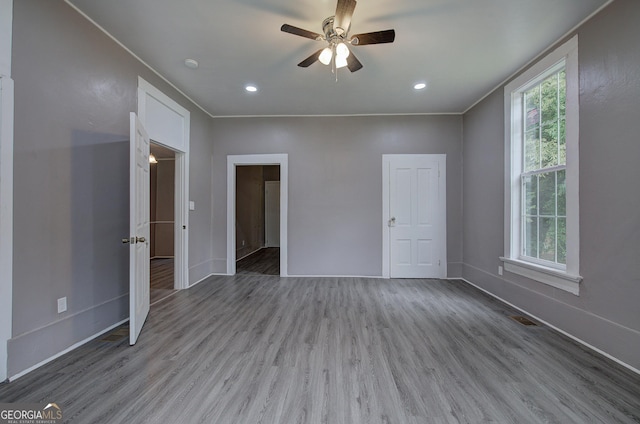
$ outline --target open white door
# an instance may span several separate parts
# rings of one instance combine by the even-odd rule
[[[444,174],[445,163],[445,155],[388,155],[388,180],[389,186],[388,215],[390,278],[446,278],[446,206]]]
[[[149,247],[150,227],[150,191],[149,156],[150,142],[147,134],[136,114],[132,112],[130,116],[130,235],[129,239],[130,249],[130,345],[135,344],[148,314],[150,307],[150,251]]]

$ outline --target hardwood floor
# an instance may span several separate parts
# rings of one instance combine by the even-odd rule
[[[280,275],[280,249],[276,247],[269,248],[263,248],[246,257],[239,260],[236,265],[236,274],[249,275],[272,275],[276,276]]]
[[[0,385],[0,402],[56,402],[63,410],[65,422],[78,423],[473,423],[640,423],[640,377],[544,326],[525,326],[508,317],[518,313],[461,281],[427,280],[389,280],[362,278],[290,278],[240,275],[213,277],[188,290],[178,292],[153,308],[137,345],[129,348],[126,337],[119,342],[93,341],[11,383]]]
[[[153,304],[167,297],[175,292],[174,287],[174,258],[158,258],[156,259],[151,259],[150,266],[150,303]]]

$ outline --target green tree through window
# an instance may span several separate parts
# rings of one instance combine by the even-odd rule
[[[522,189],[522,254],[528,257],[560,264],[566,264],[566,186],[565,182],[566,164],[565,114],[566,108],[566,71],[562,69],[531,88],[523,92],[523,138],[524,142],[521,179]]]

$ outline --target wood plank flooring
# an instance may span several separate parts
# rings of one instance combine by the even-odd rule
[[[174,293],[174,258],[157,258],[150,261],[150,303],[153,304]]]
[[[269,248],[263,248],[237,261],[236,268],[236,274],[247,275],[272,275],[276,276],[280,275],[280,249],[276,247],[271,247]]]
[[[180,291],[152,308],[137,345],[129,348],[126,338],[114,343],[95,340],[11,383],[0,385],[0,402],[55,402],[62,408],[66,422],[75,423],[409,423],[640,423],[640,377],[544,326],[523,326],[508,317],[518,313],[461,281],[427,280],[390,280],[359,278],[290,278],[238,275],[231,277],[213,277],[188,290]]]

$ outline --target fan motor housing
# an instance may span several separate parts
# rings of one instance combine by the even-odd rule
[[[325,35],[325,40],[329,41],[335,38],[339,37],[334,28],[334,24],[335,16],[332,16],[325,19],[322,24],[323,31]]]

